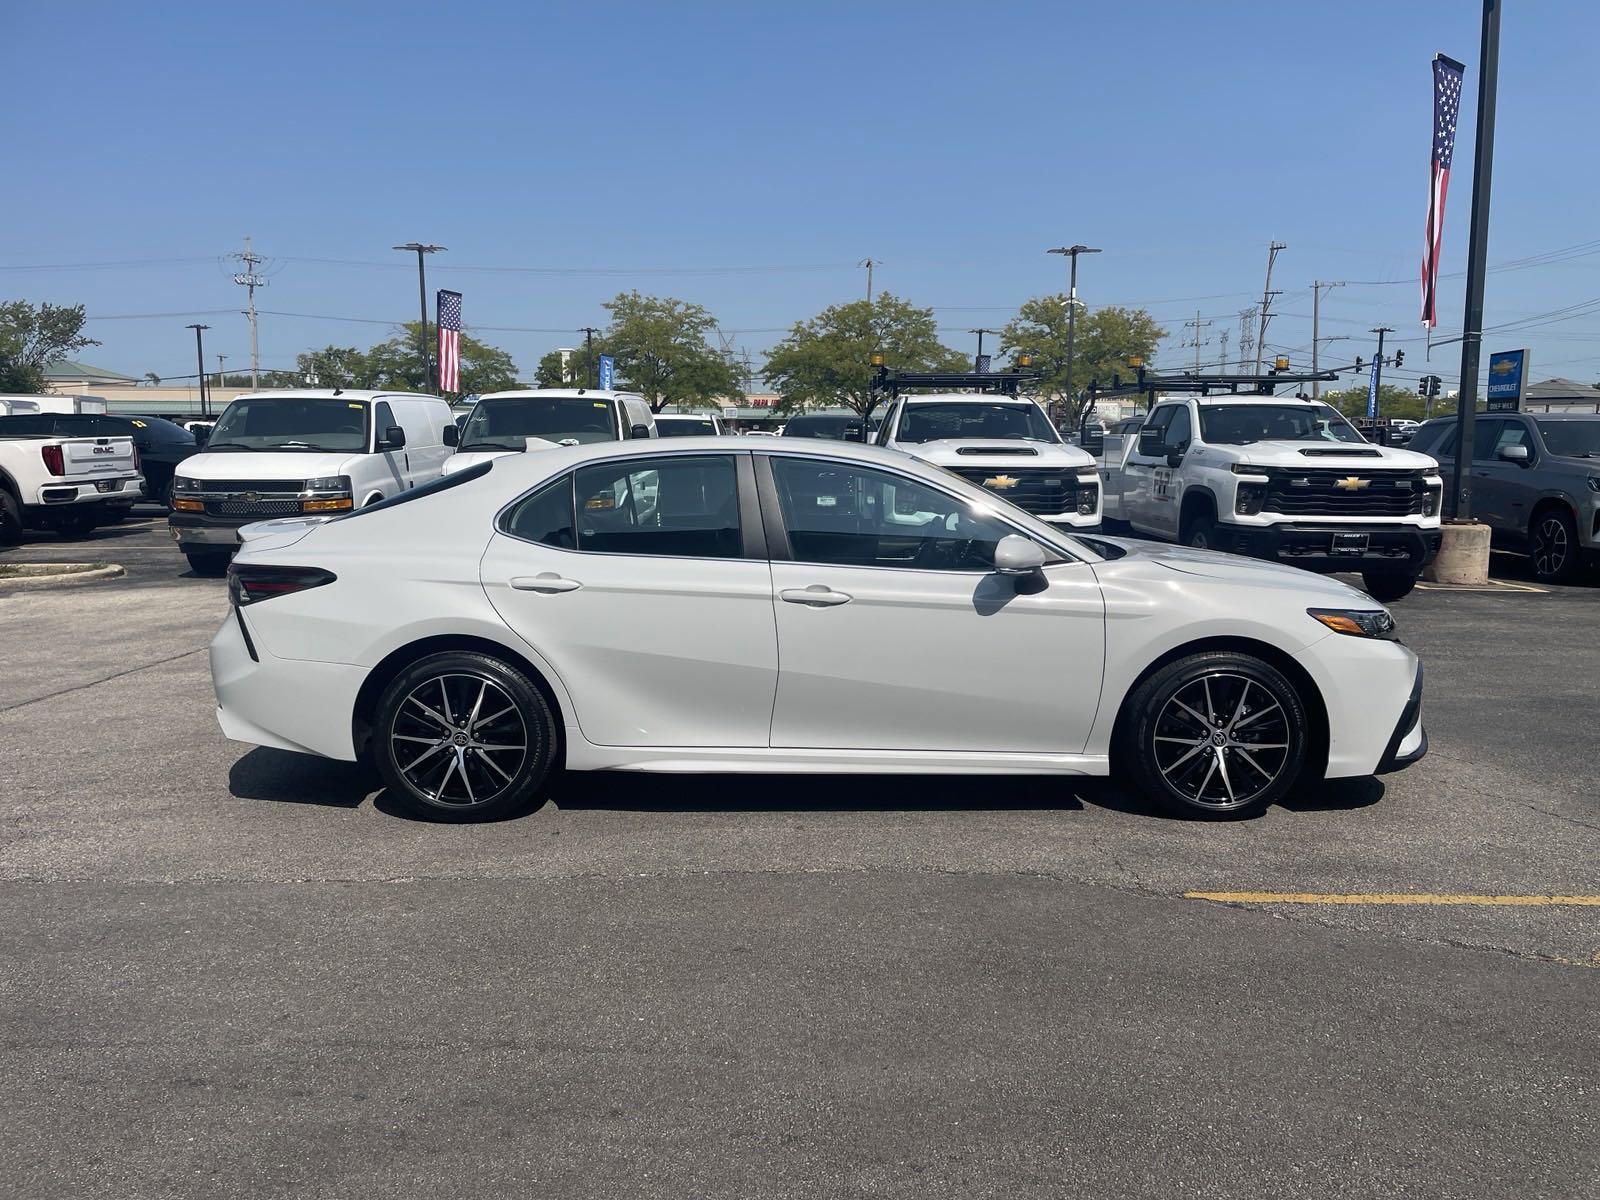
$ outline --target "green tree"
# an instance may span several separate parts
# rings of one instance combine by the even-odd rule
[[[971,359],[939,342],[932,309],[919,307],[885,292],[871,301],[863,300],[832,306],[807,321],[799,322],[770,353],[762,376],[779,394],[783,411],[818,406],[844,406],[864,415],[874,402],[870,384],[876,370],[870,358],[880,352],[889,369],[915,371],[958,371],[971,369]]]
[[[0,302],[0,393],[39,393],[45,389],[45,368],[80,349],[101,343],[81,334],[86,312],[83,305],[59,306],[45,302],[36,307],[25,300]]]
[[[1083,390],[1096,380],[1109,386],[1113,373],[1129,380],[1135,371],[1129,360],[1139,356],[1149,365],[1166,332],[1146,310],[1112,306],[1078,314],[1072,357],[1071,396],[1067,388],[1068,299],[1063,293],[1029,299],[1003,330],[1001,350],[1013,354],[1025,352],[1034,355],[1033,369],[1042,373],[1036,394],[1063,415],[1065,424],[1077,424]]]
[[[366,365],[365,382],[353,386],[416,391],[428,391],[428,382],[418,353],[419,324],[407,322],[393,337],[372,347],[364,356]],[[472,394],[516,388],[519,376],[514,361],[507,351],[488,345],[463,331],[460,343],[460,394]],[[436,356],[436,345],[433,341],[434,327],[429,323],[430,353]]]
[[[1425,401],[1418,393],[1382,383],[1379,396],[1379,413],[1381,417],[1420,420],[1425,418]],[[1350,419],[1365,417],[1369,389],[1364,384],[1341,391],[1323,392],[1321,398]],[[1453,404],[1440,399],[1434,402],[1435,414],[1453,410]]]
[[[604,306],[612,316],[609,326],[594,347],[594,354],[607,353],[615,359],[619,386],[641,393],[655,412],[670,404],[695,405],[719,397],[739,398],[742,394],[736,372],[708,340],[717,323],[703,306],[672,298],[644,296],[635,290],[620,294]]]
[[[373,386],[372,366],[366,353],[354,347],[341,347],[330,345],[319,350],[304,352],[296,357],[296,373],[311,386],[327,388],[363,388]]]
[[[535,371],[535,381],[539,388],[577,387],[598,386],[598,368],[597,363],[591,371],[590,354],[597,360],[602,350],[597,344],[592,351],[581,346],[567,351],[567,361],[564,369],[561,349],[551,350],[541,357]]]

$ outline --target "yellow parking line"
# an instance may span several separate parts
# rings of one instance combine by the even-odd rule
[[[1600,895],[1510,895],[1410,893],[1332,894],[1254,891],[1224,892],[1191,891],[1184,894],[1186,898],[1225,903],[1324,905],[1453,905],[1533,907],[1558,906],[1600,906]]]
[[[1420,590],[1437,590],[1449,592],[1484,592],[1488,593],[1509,592],[1519,592],[1537,594],[1548,594],[1549,589],[1522,583],[1507,581],[1492,581],[1487,585],[1462,585],[1426,583],[1420,582],[1415,585]]]

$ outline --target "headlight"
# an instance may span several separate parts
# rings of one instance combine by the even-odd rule
[[[173,481],[173,490],[178,491],[196,491],[200,490],[200,481],[196,479],[179,475],[175,475]]]
[[[352,483],[348,477],[340,476],[331,476],[310,479],[305,482],[305,491],[339,491],[350,492]]]
[[[1395,630],[1395,623],[1389,611],[1380,608],[1376,610],[1347,610],[1307,609],[1308,615],[1334,632],[1358,637],[1379,638],[1388,638]]]
[[[1235,512],[1240,515],[1256,515],[1260,513],[1268,490],[1268,484],[1242,482],[1237,486]]]
[[[1246,463],[1233,463],[1230,468],[1232,473],[1244,475],[1261,475],[1266,473],[1266,468]]]

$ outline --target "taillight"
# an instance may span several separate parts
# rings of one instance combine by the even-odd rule
[[[263,565],[245,565],[234,563],[228,567],[228,582],[230,602],[240,607],[268,599],[318,587],[334,582],[336,577],[333,573],[319,568]]]
[[[54,476],[65,476],[63,447],[59,445],[43,445],[41,449],[42,458],[47,471]]]
[[[136,445],[132,448],[133,464],[134,471],[138,473],[142,471],[142,463],[139,449]]]

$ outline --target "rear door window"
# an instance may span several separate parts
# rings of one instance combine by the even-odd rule
[[[743,556],[735,465],[731,455],[677,456],[600,463],[576,470],[574,491],[578,549],[585,552],[708,558],[737,558]]]

